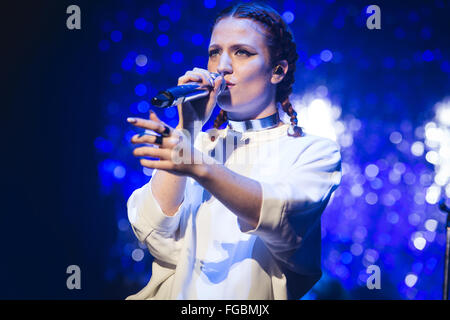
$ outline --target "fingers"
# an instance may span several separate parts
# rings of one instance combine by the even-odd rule
[[[192,69],[196,72],[200,73],[202,77],[206,82],[210,84],[211,87],[214,87],[214,80],[209,71],[208,71],[204,69],[196,68]]]
[[[189,71],[185,73],[186,74],[178,78],[178,86],[181,85],[191,82],[201,82],[202,80],[200,76],[198,75],[190,74]]]
[[[139,147],[134,149],[133,151],[133,155],[137,157],[147,157],[158,158],[162,160],[170,160],[171,158],[171,154],[172,150],[168,149],[161,149],[150,147],[145,147],[147,146],[143,147]]]
[[[158,145],[163,148],[174,148],[178,143],[182,141],[182,136],[172,135],[174,136],[167,137],[163,137],[162,139],[163,143],[161,145],[157,144],[156,143],[157,136],[153,135],[145,134],[138,134],[134,135],[131,139],[132,144],[149,144]]]
[[[168,170],[173,169],[173,165],[170,161],[164,160],[156,160],[140,159],[140,164],[145,167],[155,169]]]
[[[217,93],[220,91],[223,91],[225,89],[226,83],[222,74],[221,73],[214,81],[214,92]]]
[[[142,128],[152,130],[165,136],[167,136],[171,134],[174,129],[160,121],[157,117],[153,117],[154,120],[150,120],[139,118],[127,118],[127,121],[133,125]],[[153,114],[155,113],[150,113]]]
[[[178,80],[178,85],[181,85],[190,82],[198,82],[207,87],[214,87],[214,80],[210,73],[207,70],[198,68],[195,68],[191,71],[187,71],[184,76],[180,77]]]

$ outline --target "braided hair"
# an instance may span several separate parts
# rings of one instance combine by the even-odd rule
[[[238,3],[223,10],[217,15],[212,28],[213,29],[218,22],[223,19],[229,17],[248,19],[261,23],[266,29],[266,42],[268,46],[270,58],[270,63],[272,68],[276,67],[277,62],[281,60],[287,60],[288,64],[288,71],[282,81],[277,84],[276,93],[276,102],[280,103],[283,110],[290,118],[291,124],[288,131],[288,135],[297,137],[302,135],[302,130],[297,125],[297,114],[290,103],[289,96],[292,92],[292,87],[295,80],[294,75],[296,68],[296,63],[298,56],[295,43],[292,32],[279,13],[267,4],[260,2],[247,2],[243,3]],[[228,120],[226,111],[221,110],[214,122],[214,128],[218,129],[224,122]]]

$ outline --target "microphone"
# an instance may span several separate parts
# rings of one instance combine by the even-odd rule
[[[159,92],[156,96],[151,99],[151,103],[155,106],[162,108],[165,108],[177,105],[181,103],[189,101],[198,99],[209,95],[209,90],[198,83],[191,82],[185,84],[170,88],[164,91]],[[227,83],[223,80],[221,87],[219,89],[219,94],[223,91]],[[210,73],[214,80],[221,75],[218,73]]]

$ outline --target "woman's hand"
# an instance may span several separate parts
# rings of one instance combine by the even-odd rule
[[[150,119],[134,118],[128,118],[127,121],[137,127],[151,130],[162,135],[162,144],[157,144],[157,135],[137,134],[132,137],[131,142],[134,144],[150,144],[148,145],[134,148],[133,155],[137,157],[146,157],[159,158],[159,160],[140,159],[141,165],[148,168],[165,170],[175,175],[182,176],[198,177],[202,175],[202,161],[201,161],[203,154],[191,145],[191,138],[185,134],[186,130],[178,130],[170,127],[160,120],[154,112],[150,111]],[[166,127],[171,131],[168,134]]]
[[[210,94],[199,99],[189,101],[178,105],[179,122],[178,127],[190,130],[194,127],[194,123],[197,122],[201,123],[201,127],[199,129],[208,121],[217,102],[217,97],[220,92],[220,88],[223,84],[224,80],[222,74],[214,80],[209,71],[199,68],[195,68],[192,70],[186,72],[184,76],[181,76],[178,80],[178,85],[182,85],[191,82],[197,82],[201,84],[210,91]]]

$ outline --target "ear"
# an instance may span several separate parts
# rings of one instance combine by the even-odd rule
[[[277,84],[281,82],[285,76],[288,71],[288,64],[287,60],[280,60],[275,66],[272,71],[271,83],[273,84]]]

